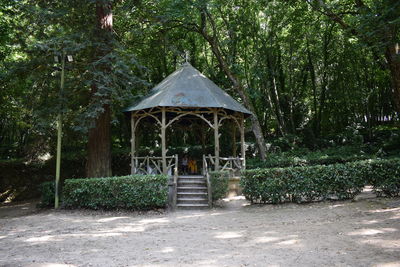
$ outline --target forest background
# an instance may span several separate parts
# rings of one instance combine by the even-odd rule
[[[63,113],[63,139],[62,178],[121,175],[129,173],[130,129],[129,120],[122,110],[148,93],[151,88],[179,67],[185,60],[185,54],[190,55],[190,63],[254,113],[254,117],[248,120],[246,132],[248,167],[278,167],[337,163],[377,157],[397,157],[400,151],[399,113],[400,109],[400,2],[393,0],[326,0],[290,1],[220,0],[199,1],[167,0],[158,1],[140,0],[132,1],[80,0],[60,1],[0,0],[0,198],[27,198],[35,195],[34,186],[43,181],[55,179],[56,122],[58,113]],[[212,132],[205,129],[205,138],[199,138],[197,129],[193,126],[186,129],[174,129],[167,133],[170,154],[187,152],[194,158],[213,152]],[[145,124],[139,131],[140,155],[159,154],[158,128]],[[221,131],[221,156],[231,156],[236,153],[234,129],[227,123]],[[63,52],[74,57],[72,62],[66,62],[64,92],[60,95],[60,63],[54,62],[54,57],[60,57]]]

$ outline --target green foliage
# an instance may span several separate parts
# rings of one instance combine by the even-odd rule
[[[270,153],[264,162],[256,158],[247,160],[246,165],[247,169],[261,168],[288,167],[305,166],[322,165],[326,165],[356,161],[366,159],[375,158],[374,153],[365,153],[363,150],[363,146],[341,146],[339,147],[335,147],[313,151],[302,148],[297,148],[293,150],[285,152],[274,152]],[[375,152],[374,150],[369,152]]]
[[[166,206],[167,202],[167,183],[168,177],[163,175],[134,175],[132,176],[113,177],[101,178],[75,179],[69,179],[65,180],[63,191],[63,206],[70,208],[108,209],[113,209],[120,208],[138,210],[147,210],[155,208],[162,208]]]
[[[386,195],[390,197],[399,196],[400,192],[400,160],[396,159],[391,159],[393,160],[379,161],[373,162],[370,168],[368,177],[369,179],[369,184],[373,185],[373,189],[378,196]]]
[[[366,184],[372,184],[375,191],[384,193],[389,196],[393,196],[399,194],[400,186],[400,159],[393,159],[389,160],[372,160],[353,162],[342,164],[335,164],[326,166],[322,165],[318,166],[262,169],[247,170],[243,172],[241,183],[245,197],[253,202],[272,203],[280,203],[290,201],[298,203],[331,199],[351,199],[361,191]]]
[[[55,195],[55,182],[45,182],[41,184],[40,183],[39,190],[41,194],[40,206],[43,207],[54,207]]]
[[[212,194],[212,200],[215,201],[223,198],[226,197],[229,187],[228,189],[229,181],[229,173],[227,172],[210,172],[210,179]]]

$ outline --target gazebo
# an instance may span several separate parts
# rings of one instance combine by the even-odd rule
[[[232,168],[245,169],[245,141],[244,122],[246,118],[253,114],[236,101],[209,79],[188,63],[186,62],[178,69],[167,77],[150,91],[150,94],[137,103],[127,108],[125,111],[130,113],[131,123],[131,174],[144,173],[160,173],[172,175],[176,177],[178,170],[178,155],[167,155],[166,130],[174,123],[185,121],[185,123],[190,123],[196,120],[203,120],[214,132],[214,155],[203,155],[203,175],[210,167],[217,171]],[[139,124],[142,120],[153,118],[161,130],[161,157],[137,157],[136,152],[137,142],[135,134]],[[220,157],[219,133],[219,129],[224,120],[231,120],[240,130],[241,152],[241,157]]]

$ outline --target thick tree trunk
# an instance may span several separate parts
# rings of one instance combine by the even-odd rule
[[[87,169],[87,177],[107,177],[112,175],[111,170],[111,150],[110,125],[111,113],[109,105],[104,105],[104,112],[100,114],[96,121],[96,127],[89,130],[88,154]]]
[[[109,104],[103,104],[104,111],[97,116],[95,123],[95,127],[89,130],[88,143],[87,177],[104,177],[111,176],[111,139],[110,130],[111,112]],[[96,9],[97,23],[96,34],[100,41],[105,43],[101,47],[96,50],[96,59],[101,58],[108,54],[112,49],[111,43],[112,25],[113,21],[112,16],[112,7],[111,2],[107,1],[99,0],[96,3]],[[95,94],[99,91],[95,82],[92,86],[92,98],[97,98],[93,101],[98,101],[107,102],[107,97],[102,99]],[[105,75],[110,71],[110,66],[103,66],[103,70]]]

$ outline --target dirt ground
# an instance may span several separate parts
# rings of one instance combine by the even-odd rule
[[[251,206],[243,199],[236,199],[224,203],[223,207],[202,211],[179,211],[171,213],[98,212],[94,211],[42,210],[35,209],[35,203],[28,202],[11,205],[0,206],[0,266],[324,266],[400,266],[400,199],[368,198],[360,198],[356,201],[314,203],[314,204],[255,205]]]

